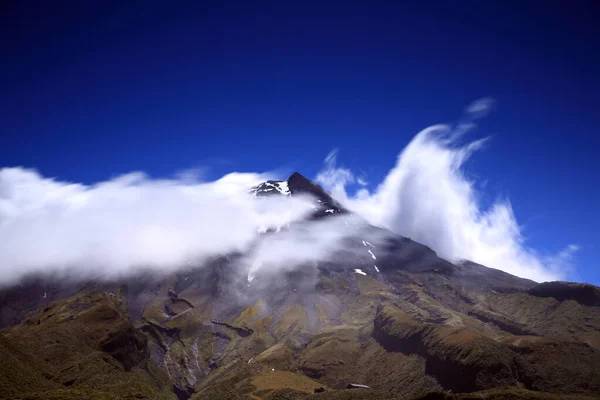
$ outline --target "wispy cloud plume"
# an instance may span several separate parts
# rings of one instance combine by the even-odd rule
[[[346,207],[363,216],[373,224],[384,227],[432,247],[440,256],[454,261],[467,259],[523,277],[539,281],[564,279],[572,272],[573,256],[579,248],[575,245],[569,245],[555,256],[542,256],[526,245],[509,200],[498,200],[489,208],[483,209],[478,201],[480,196],[473,182],[467,179],[463,172],[465,162],[487,142],[485,138],[461,145],[457,142],[463,136],[466,122],[473,128],[473,121],[489,112],[494,100],[487,98],[476,101],[468,107],[462,122],[455,127],[444,125],[432,126],[418,133],[398,157],[395,167],[390,170],[383,182],[372,192],[362,189],[353,194],[347,193],[346,185],[354,179],[351,170],[337,167],[335,157],[329,157],[325,166],[316,179],[336,196]]]
[[[466,107],[465,112],[466,116],[473,119],[477,119],[482,118],[486,116],[492,111],[495,104],[495,100],[490,97],[485,97],[473,101],[470,105]]]

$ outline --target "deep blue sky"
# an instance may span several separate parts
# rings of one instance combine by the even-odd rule
[[[343,163],[367,171],[370,182],[378,182],[395,162],[396,155],[419,130],[432,124],[455,121],[468,103],[485,95],[498,100],[494,113],[482,122],[477,135],[494,135],[489,147],[467,163],[468,174],[487,180],[486,198],[509,197],[530,245],[542,252],[554,252],[571,242],[583,246],[577,261],[579,279],[599,285],[600,164],[598,160],[600,112],[600,41],[599,6],[579,0],[570,3],[550,1],[538,2],[447,1],[398,6],[395,2],[239,2],[153,2],[91,1],[49,2],[3,2],[0,6],[0,124],[0,166],[24,166],[38,169],[43,175],[66,180],[89,183],[134,170],[143,170],[153,176],[167,176],[186,168],[210,166],[212,177],[230,171],[296,170],[313,177],[331,148],[340,148]]]

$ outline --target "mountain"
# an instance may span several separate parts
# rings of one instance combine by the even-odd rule
[[[373,399],[591,399],[600,397],[600,287],[566,282],[537,283],[468,261],[454,264],[438,257],[431,248],[371,225],[344,208],[319,186],[296,172],[287,181],[267,181],[249,190],[258,202],[271,196],[309,196],[314,207],[304,220],[257,232],[256,246],[274,252],[280,238],[312,230],[322,232],[331,221],[343,227],[342,244],[324,256],[310,258],[293,268],[282,265],[275,271],[265,268],[261,259],[247,267],[239,267],[246,254],[229,253],[164,275],[154,272],[115,281],[72,281],[34,275],[15,286],[0,290],[0,397],[14,399]]]

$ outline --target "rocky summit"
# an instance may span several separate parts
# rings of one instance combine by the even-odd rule
[[[33,275],[15,286],[0,289],[0,399],[315,399],[596,399],[600,397],[600,288],[590,285],[565,282],[538,283],[467,261],[455,264],[440,258],[427,246],[371,225],[345,209],[318,185],[295,172],[287,181],[267,181],[249,190],[258,201],[269,196],[306,196],[314,207],[304,220],[257,232],[256,246],[277,245],[275,238],[311,230],[322,231],[331,220],[343,228],[342,243],[325,256],[315,257],[299,265],[261,268],[260,259],[248,267],[240,267],[244,254],[226,254],[186,266],[164,275],[155,271],[114,281],[75,281]]]

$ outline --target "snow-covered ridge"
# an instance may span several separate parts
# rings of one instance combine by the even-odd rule
[[[266,181],[250,189],[249,192],[255,197],[262,197],[266,195],[274,194],[278,193],[285,196],[291,196],[287,181]]]
[[[286,181],[278,181],[280,182],[276,182],[276,188],[281,194],[286,195],[291,195],[291,193],[288,186],[288,182]]]

